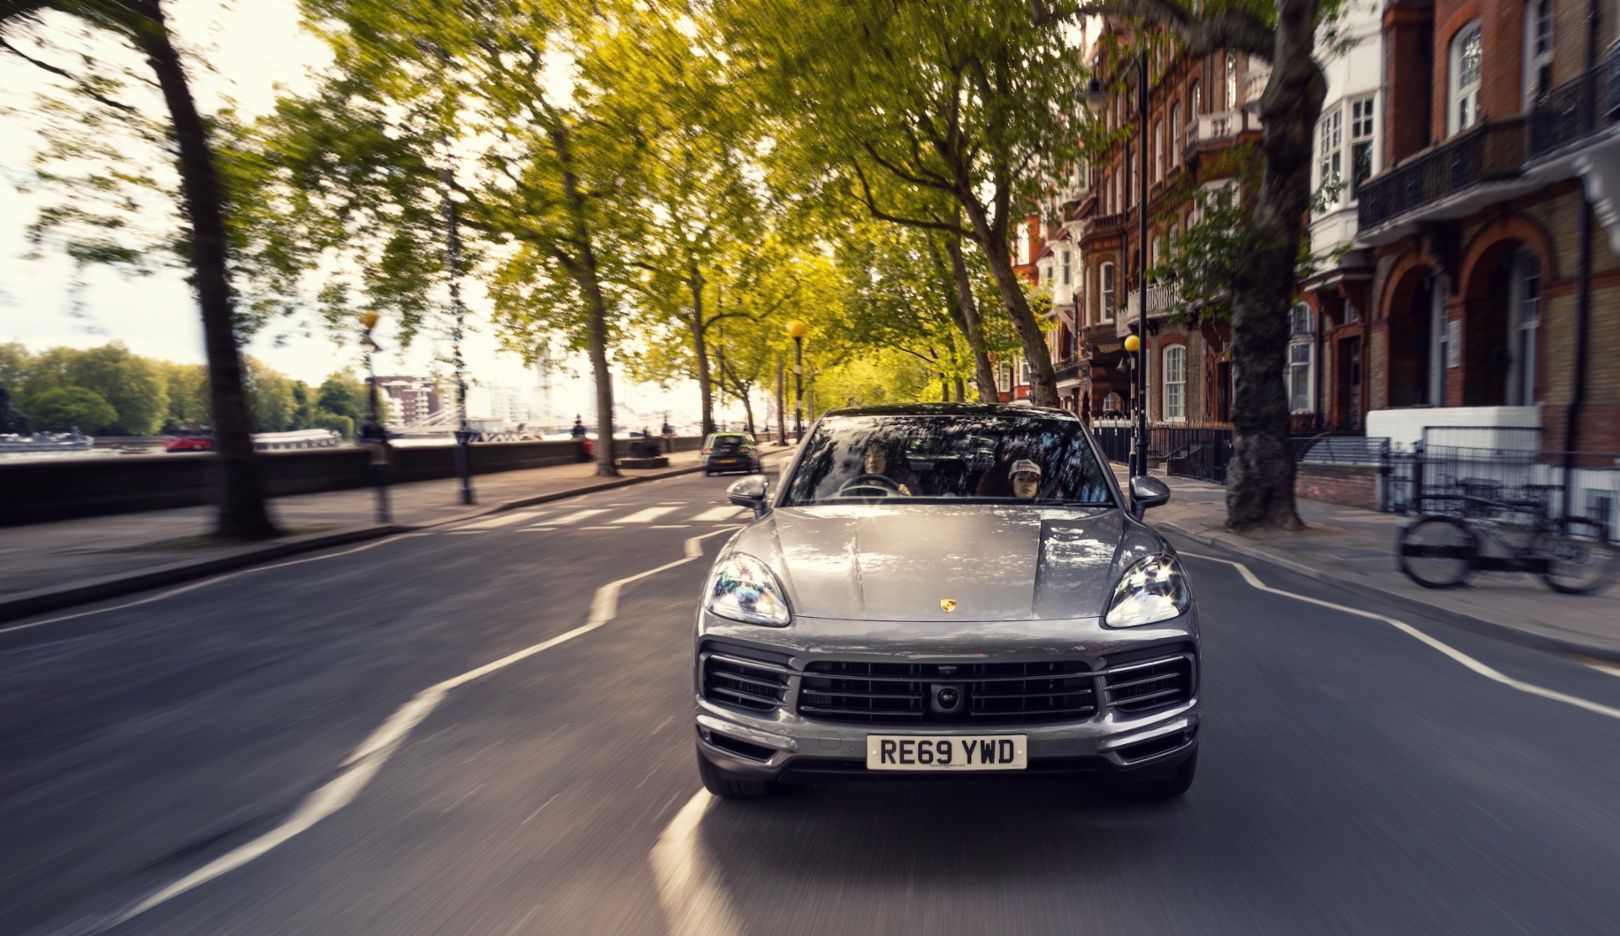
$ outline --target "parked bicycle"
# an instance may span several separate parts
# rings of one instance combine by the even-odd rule
[[[1475,571],[1521,572],[1539,575],[1546,585],[1560,593],[1583,594],[1601,590],[1611,582],[1618,557],[1602,524],[1582,517],[1551,518],[1543,497],[1512,500],[1463,485],[1464,493],[1443,498],[1460,506],[1459,514],[1427,514],[1403,528],[1398,541],[1398,560],[1400,569],[1421,586],[1438,589],[1463,585]]]

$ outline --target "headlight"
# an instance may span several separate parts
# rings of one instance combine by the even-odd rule
[[[1104,623],[1111,627],[1130,627],[1156,623],[1177,617],[1191,606],[1192,596],[1185,574],[1174,557],[1166,553],[1146,557],[1132,565],[1121,577],[1115,588]]]
[[[709,611],[719,616],[749,623],[781,627],[790,623],[791,616],[781,584],[765,563],[752,556],[737,552],[715,566],[706,604]]]

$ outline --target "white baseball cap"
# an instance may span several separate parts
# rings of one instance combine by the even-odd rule
[[[1036,462],[1026,459],[1020,459],[1013,463],[1010,470],[1009,477],[1014,477],[1022,473],[1027,473],[1032,474],[1038,479],[1042,477],[1042,471],[1040,467]]]

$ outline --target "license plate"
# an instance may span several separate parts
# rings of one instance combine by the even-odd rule
[[[869,735],[867,741],[867,769],[872,770],[910,770],[931,771],[954,770],[1022,770],[1027,768],[1027,737],[1022,735],[924,736],[893,735]]]
[[[717,464],[735,464],[738,460],[734,458],[717,458],[713,460]]]

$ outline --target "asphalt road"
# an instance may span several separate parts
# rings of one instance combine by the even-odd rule
[[[693,475],[551,504],[508,522],[400,538],[234,577],[144,604],[0,637],[0,932],[248,933],[1032,933],[1614,933],[1620,911],[1620,720],[1570,701],[1620,708],[1618,675],[1384,608],[1364,596],[1252,565],[1266,585],[1393,615],[1466,656],[1459,660],[1392,626],[1257,590],[1227,564],[1188,557],[1205,618],[1202,757],[1194,790],[1173,805],[1136,805],[1086,787],[1015,782],[816,787],[749,804],[708,801],[693,770],[689,661],[692,616],[707,565],[737,517],[725,509],[724,480]],[[595,597],[603,584],[669,566],[620,588],[615,609]],[[589,624],[601,625],[519,658],[510,656]],[[1569,695],[1555,700],[1525,691],[1526,685]],[[1487,679],[1468,660],[1519,684]]]

